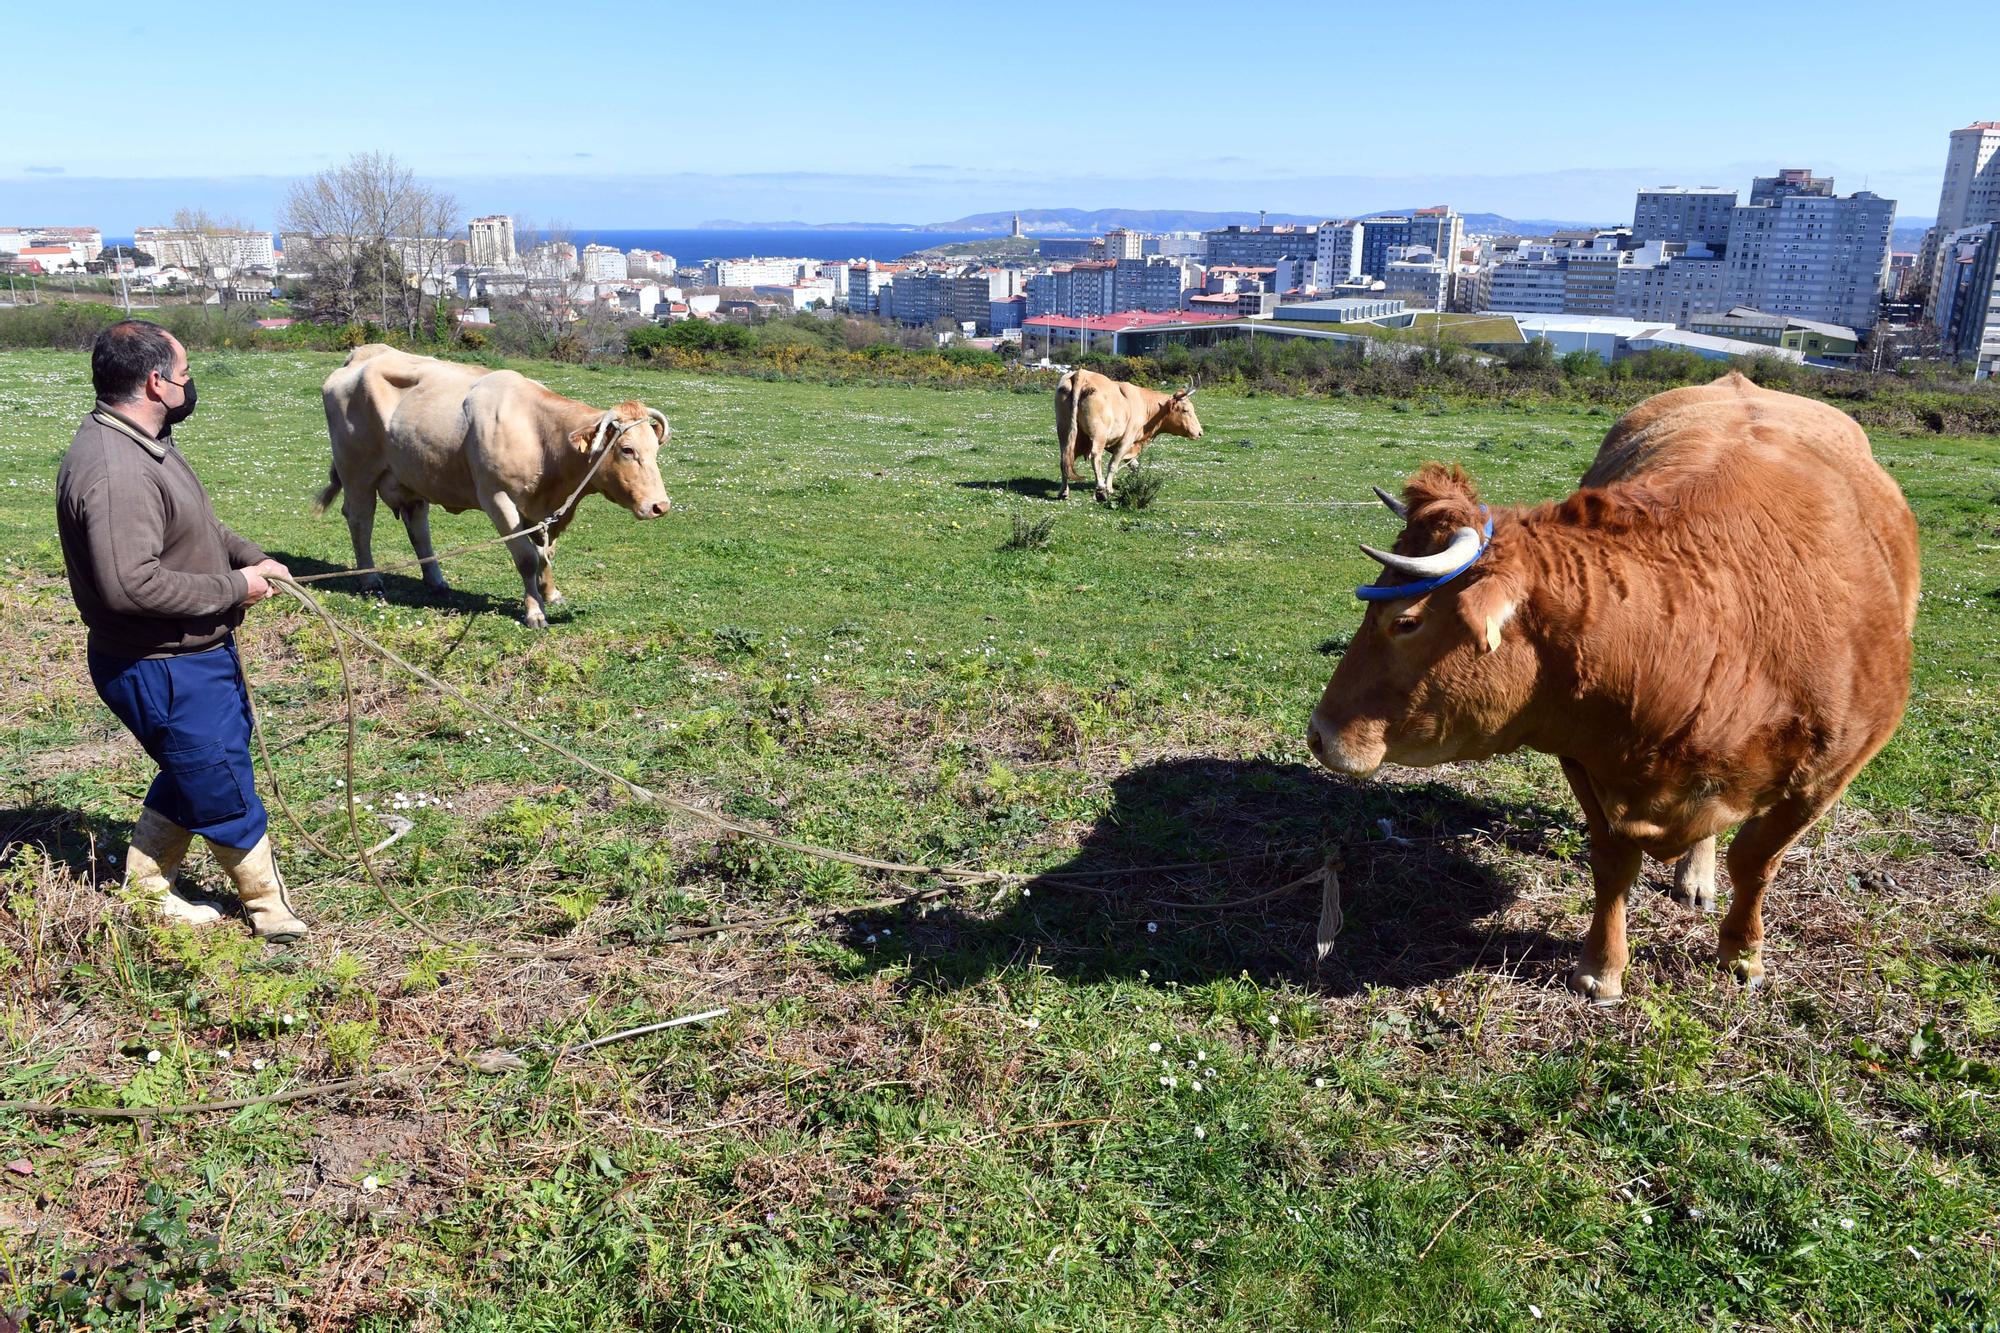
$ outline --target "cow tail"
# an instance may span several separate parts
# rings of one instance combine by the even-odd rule
[[[1073,370],[1066,375],[1070,385],[1069,420],[1068,440],[1066,446],[1071,458],[1076,457],[1078,450],[1078,435],[1079,413],[1082,395],[1082,387],[1078,373]]]
[[[323,514],[342,489],[342,482],[336,466],[329,465],[329,482],[318,494],[314,500],[313,511],[315,515]]]

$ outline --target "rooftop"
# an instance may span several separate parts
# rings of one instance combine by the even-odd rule
[[[1078,328],[1094,332],[1113,332],[1178,324],[1214,322],[1234,317],[1187,311],[1167,312],[1126,311],[1097,316],[1079,317],[1052,315],[1034,316],[1023,321],[1027,327]]]

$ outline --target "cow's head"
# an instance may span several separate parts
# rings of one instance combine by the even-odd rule
[[[1367,777],[1386,761],[1417,767],[1487,756],[1519,743],[1508,735],[1534,690],[1537,658],[1517,627],[1509,628],[1523,599],[1524,577],[1502,549],[1487,549],[1483,506],[1472,483],[1460,469],[1431,463],[1407,483],[1402,504],[1377,491],[1406,523],[1391,553],[1362,548],[1385,566],[1379,586],[1410,586],[1412,595],[1372,601],[1314,712],[1307,736],[1310,750],[1329,770]],[[1425,591],[1425,585],[1463,565],[1462,572]]]
[[[1162,431],[1193,440],[1202,438],[1203,430],[1192,403],[1194,389],[1192,385],[1170,395],[1162,414],[1160,427]]]
[[[630,510],[637,519],[649,519],[665,514],[671,508],[658,465],[658,453],[671,434],[665,415],[636,401],[626,401],[571,437],[586,452],[600,447],[608,451],[595,476],[592,489]]]

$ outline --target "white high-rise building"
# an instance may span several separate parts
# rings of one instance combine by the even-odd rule
[[[510,267],[518,260],[513,219],[506,215],[490,215],[470,220],[468,227],[468,259],[474,267]]]
[[[615,282],[627,280],[630,275],[626,255],[615,247],[587,243],[581,254],[581,280],[588,282]]]
[[[215,270],[234,271],[255,267],[275,267],[275,248],[272,232],[217,228],[197,232],[157,227],[135,228],[134,245],[138,250],[152,255],[160,266],[175,265],[192,270]]]
[[[1965,229],[2000,220],[2000,122],[1977,122],[1951,133],[1937,222],[1926,234],[1917,261],[1917,280],[1927,292],[1926,318],[1941,329],[1946,321],[1940,303],[1945,301],[1952,238]]]
[[[672,255],[640,248],[634,248],[626,253],[628,273],[633,277],[648,277],[671,278],[676,268],[676,260]]]
[[[1352,221],[1327,221],[1318,226],[1316,250],[1312,271],[1312,284],[1322,292],[1330,290],[1359,276],[1361,272],[1362,244],[1363,233],[1361,223]]]
[[[1975,123],[1952,133],[1937,219],[1937,227],[1946,233],[2000,219],[2000,121]]]
[[[805,275],[817,273],[818,261],[803,258],[754,256],[745,258],[717,259],[707,262],[705,277],[709,285],[720,287],[751,287],[798,282]]]

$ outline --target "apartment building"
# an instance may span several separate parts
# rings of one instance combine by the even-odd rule
[[[1566,280],[1566,265],[1559,248],[1551,244],[1521,244],[1511,258],[1495,264],[1491,271],[1487,309],[1498,312],[1537,314],[1563,314]]]
[[[1276,225],[1252,227],[1234,225],[1206,232],[1206,257],[1208,265],[1245,266],[1274,266],[1282,262],[1292,264],[1295,274],[1310,274],[1318,253],[1317,227],[1312,225]]]
[[[1147,237],[1142,233],[1122,228],[1113,228],[1103,236],[1104,258],[1114,262],[1127,259],[1138,259],[1144,256]]]
[[[101,232],[97,228],[49,226],[41,227],[10,227],[0,227],[0,255],[18,255],[29,249],[47,251],[59,247],[69,253],[62,263],[73,261],[80,265],[95,261],[103,249]]]
[[[1113,309],[1120,311],[1144,311],[1161,312],[1182,309],[1184,292],[1201,285],[1204,273],[1203,267],[1179,259],[1127,257],[1116,262],[1113,279]]]
[[[157,227],[135,228],[134,245],[138,250],[152,255],[160,266],[174,265],[193,271],[207,269],[241,270],[255,267],[276,268],[276,252],[272,232],[225,228],[196,231]]]
[[[1786,198],[1801,196],[1820,197],[1832,197],[1834,190],[1834,181],[1830,178],[1814,177],[1809,169],[1786,169],[1773,176],[1754,178],[1749,206],[1758,207],[1773,205]]]
[[[518,260],[514,224],[510,215],[489,215],[469,220],[468,226],[468,262],[475,267],[502,268],[513,266]]]
[[[1047,273],[1029,275],[1025,289],[1027,318],[1048,315],[1068,317],[1086,317],[1110,314],[1116,309],[1116,264],[1103,261],[1087,261],[1079,264],[1057,268]]]
[[[1700,245],[1719,254],[1726,246],[1733,209],[1739,204],[1736,190],[1709,186],[1691,188],[1670,186],[1637,192],[1632,229],[1633,240],[1642,243],[1654,241],[1677,242],[1691,246]]]
[[[633,277],[671,278],[677,268],[675,256],[662,252],[635,248],[626,252],[628,274]]]
[[[1932,307],[1935,313],[1933,320],[1944,352],[1955,360],[1980,362],[2000,340],[2000,222],[1989,222],[1956,230],[1945,239],[1938,271],[1938,285]]]
[[[880,314],[880,295],[906,267],[895,264],[881,264],[872,260],[855,262],[849,266],[846,287],[846,306],[853,313],[867,315]]]
[[[1937,223],[1941,230],[1948,232],[2000,220],[2000,121],[1974,123],[1951,134]]]
[[[1684,325],[1693,315],[1727,308],[1725,260],[1707,249],[1683,250],[1678,242],[1653,240],[1630,254],[1617,274],[1613,313],[1622,317]]]
[[[582,250],[580,258],[580,275],[582,280],[592,282],[619,282],[627,280],[631,276],[626,255],[616,248],[597,244],[587,244]]]
[[[1943,329],[1938,303],[1945,293],[1948,244],[1957,233],[2000,219],[2000,122],[1975,122],[1950,134],[1944,181],[1941,189],[1937,223],[1927,232],[1917,258],[1912,283],[1927,292],[1926,317],[1936,327]],[[1949,279],[1955,283],[1963,274],[1953,273]]]
[[[705,266],[704,279],[710,285],[721,287],[754,287],[760,285],[789,284],[817,273],[818,261],[794,257],[753,257],[710,260]]]
[[[1760,178],[1752,197],[1770,200],[1733,209],[1725,256],[1728,304],[1850,327],[1866,332],[1874,326],[1888,279],[1896,202],[1865,191],[1843,197],[1833,194],[1833,181],[1790,170],[1777,178]]]
[[[1329,290],[1359,277],[1362,272],[1363,228],[1361,223],[1353,221],[1326,221],[1317,228],[1317,245],[1311,273],[1311,284],[1321,291]]]

